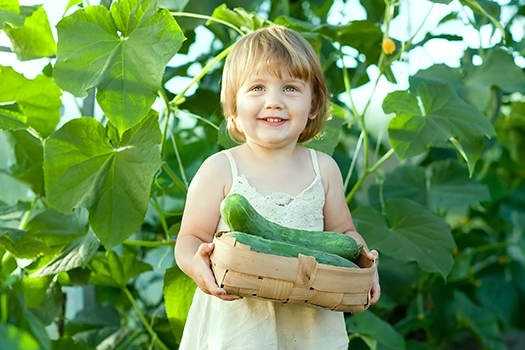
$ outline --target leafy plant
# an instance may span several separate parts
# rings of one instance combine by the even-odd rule
[[[319,53],[333,100],[332,116],[320,135],[305,145],[334,155],[345,178],[346,198],[358,229],[370,246],[380,251],[381,301],[362,314],[345,315],[352,348],[388,349],[521,348],[525,338],[519,311],[523,305],[524,285],[525,176],[522,153],[525,125],[522,22],[525,15],[519,2],[462,1],[457,4],[447,1],[428,1],[428,15],[419,19],[421,26],[404,38],[393,29],[406,13],[405,2],[361,1],[366,17],[348,20],[358,3],[347,1],[225,1],[118,0],[95,5],[69,0],[56,27],[51,25],[44,5],[25,6],[14,0],[0,0],[0,25],[11,45],[3,55],[17,56],[17,65],[0,65],[0,272],[0,342],[14,349],[177,348],[196,285],[176,267],[173,252],[188,184],[205,157],[233,144],[224,131],[219,102],[219,83],[222,64],[238,37],[272,23],[285,25],[301,33]],[[408,75],[407,66],[417,52],[444,41],[463,43],[457,24],[479,36],[480,46],[466,46],[456,68],[437,62]],[[376,94],[385,79],[397,87],[381,100],[382,111],[375,108]],[[436,9],[445,10],[436,30],[424,32],[427,17]],[[25,63],[42,63],[42,69],[33,78],[17,68]],[[198,46],[202,52],[189,60],[187,54]],[[364,104],[356,96],[369,87]],[[211,38],[205,49],[202,43],[204,33]]]

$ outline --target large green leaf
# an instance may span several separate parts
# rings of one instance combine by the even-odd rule
[[[357,229],[364,237],[371,248],[379,250],[381,254],[387,255],[406,262],[415,261],[423,271],[439,273],[445,278],[452,268],[454,262],[452,254],[455,244],[447,223],[422,206],[410,200],[397,198],[387,201],[384,208],[384,215],[370,207],[363,206],[356,209],[353,214]]]
[[[26,123],[35,129],[44,137],[49,136],[54,130],[60,118],[60,114],[59,110],[62,105],[61,98],[61,91],[51,78],[45,75],[38,75],[35,79],[31,80],[16,72],[10,67],[4,67],[0,66],[0,93],[0,103],[5,102],[17,102],[26,118]],[[0,125],[7,123],[7,120],[0,122]],[[21,121],[24,121],[20,117],[16,117]],[[1,120],[5,118],[0,116]]]
[[[184,39],[181,29],[167,10],[159,8],[157,0],[124,0],[113,3],[109,12],[104,6],[90,6],[77,11],[61,20],[57,26],[58,34],[57,62],[53,73],[58,85],[76,96],[83,97],[87,96],[87,90],[93,87],[97,87],[97,100],[106,115],[122,132],[136,124],[147,114],[156,98],[166,65],[180,47]]]
[[[35,258],[41,255],[50,254],[54,252],[52,248],[38,238],[24,230],[6,227],[0,227],[0,244],[4,249],[8,251],[17,258],[26,258],[28,259]]]
[[[405,198],[410,199],[430,209],[440,209],[445,210],[450,208],[470,205],[491,199],[487,186],[480,184],[476,178],[469,178],[467,167],[455,161],[449,160],[431,162],[426,171],[424,167],[406,165],[398,167],[388,174],[381,188],[383,192],[379,193],[380,185],[372,185],[369,190],[370,200],[374,207],[379,208],[379,199],[387,200],[393,198]]]
[[[145,263],[139,260],[133,254],[128,254],[124,256],[120,256],[112,250],[106,253],[95,255],[89,264],[90,271],[92,271],[89,280],[90,284],[110,286],[115,287],[122,288],[126,286],[131,278],[135,277],[142,273],[152,269],[151,265]]]
[[[396,115],[390,122],[388,129],[391,143],[396,153],[400,158],[404,159],[424,153],[430,146],[443,147],[450,142],[467,162],[471,174],[483,147],[483,136],[493,136],[495,132],[493,126],[483,114],[475,107],[459,98],[455,92],[447,85],[421,83],[418,88],[418,96],[422,105],[420,109],[417,97],[405,91],[398,91],[388,94],[383,103],[383,109],[385,113],[395,113]]]
[[[459,68],[453,68],[443,65],[434,65],[427,69],[420,71],[410,78],[410,82],[411,90],[416,91],[419,84],[424,82],[431,83],[444,83],[452,87],[457,93],[460,96],[481,110],[485,110],[491,99],[491,88],[496,87],[506,92],[525,92],[525,75],[520,68],[516,64],[513,57],[506,50],[492,48],[486,51],[482,64],[478,66],[474,65],[464,65]]]
[[[166,270],[164,281],[164,296],[167,316],[176,339],[181,340],[182,333],[193,297],[194,293],[196,289],[196,285],[194,281],[180,270],[176,265]]]
[[[152,112],[152,116],[124,133],[119,143],[109,139],[103,126],[97,121],[91,118],[83,118],[70,121],[48,139],[45,144],[44,170],[47,197],[51,206],[62,212],[68,212],[77,207],[86,207],[90,214],[89,221],[96,235],[107,249],[111,249],[129,237],[141,224],[147,210],[152,181],[161,164],[159,145],[161,136],[156,114]]]
[[[25,18],[23,26],[15,26],[9,25],[5,27],[5,31],[11,41],[13,51],[17,54],[17,58],[22,61],[29,60],[37,58],[53,56],[55,54],[56,46],[47,15],[43,7],[38,7],[31,15]]]
[[[78,238],[67,245],[60,254],[33,274],[32,277],[38,277],[51,275],[55,275],[61,272],[69,271],[76,268],[85,267],[94,255],[97,253],[100,243],[91,231],[89,231],[85,236]]]
[[[328,120],[325,123],[320,133],[310,140],[303,144],[307,147],[318,150],[325,153],[332,155],[334,152],[336,147],[339,142],[341,132],[344,121],[345,115],[345,111],[340,107],[334,104],[331,113]]]

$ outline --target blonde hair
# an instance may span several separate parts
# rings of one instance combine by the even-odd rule
[[[315,117],[308,120],[307,125],[299,137],[298,142],[306,142],[320,132],[328,115],[328,103],[329,98],[324,76],[318,57],[311,45],[299,34],[290,29],[281,26],[273,25],[268,27],[262,28],[243,37],[236,43],[226,59],[222,78],[221,103],[227,122],[228,133],[234,141],[241,143],[245,141],[245,134],[237,128],[235,121],[237,100],[236,96],[240,88],[249,76],[256,74],[270,74],[280,78],[284,76],[290,76],[311,83],[312,103],[310,115]]]

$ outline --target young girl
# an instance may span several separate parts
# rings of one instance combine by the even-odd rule
[[[335,161],[328,155],[297,145],[310,139],[320,131],[327,116],[328,93],[319,61],[313,49],[305,39],[291,30],[278,26],[271,26],[254,32],[240,39],[226,59],[223,75],[221,101],[230,134],[240,145],[211,156],[204,162],[191,183],[175,250],[177,265],[198,284],[179,349],[265,349],[329,350],[348,349],[348,340],[343,313],[297,304],[285,304],[254,298],[242,298],[229,294],[217,285],[210,264],[209,256],[214,247],[212,241],[215,232],[228,229],[221,217],[219,210],[221,202],[229,193],[241,193],[266,218],[282,225],[300,229],[334,231],[349,235],[364,245],[370,260],[378,259],[376,250],[369,252],[363,239],[356,231],[345,199],[341,174]],[[380,293],[377,275],[371,290],[371,304],[378,301]]]

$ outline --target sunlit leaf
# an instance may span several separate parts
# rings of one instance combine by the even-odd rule
[[[140,226],[147,211],[151,184],[154,176],[162,164],[158,145],[161,136],[156,114],[152,112],[152,116],[124,133],[120,144],[114,144],[106,135],[106,131],[100,123],[92,118],[83,118],[70,121],[54,134],[46,141],[44,167],[47,198],[52,207],[66,213],[77,207],[85,207],[90,211],[89,221],[96,235],[107,249],[111,249],[126,239]]]
[[[40,306],[44,300],[48,288],[52,280],[52,276],[45,276],[47,277],[33,278],[27,278],[27,277],[22,280],[23,290],[27,308],[36,308]]]
[[[41,350],[40,346],[36,340],[27,332],[9,324],[0,324],[0,344],[8,349],[17,350]]]
[[[454,263],[452,254],[455,244],[448,224],[429,210],[410,200],[398,198],[387,201],[384,208],[385,215],[369,207],[359,207],[352,213],[358,230],[365,238],[370,247],[377,250],[381,253],[406,262],[415,261],[423,271],[440,273],[444,279],[450,271]]]
[[[17,56],[20,61],[29,60],[37,58],[53,56],[55,54],[56,46],[47,15],[43,7],[38,7],[31,15],[25,18],[23,26],[7,26],[5,29],[6,35],[10,38],[13,49]]]
[[[22,230],[6,227],[0,227],[0,245],[5,249],[18,258],[34,258],[46,254],[52,254],[53,250],[45,243],[43,241],[39,240],[32,235],[27,233],[26,230]]]
[[[17,103],[5,103],[0,105],[0,129],[5,131],[10,130],[20,130],[25,129],[29,126],[25,123],[27,122],[27,117],[23,113]]]
[[[59,255],[32,275],[35,277],[41,276],[54,275],[65,271],[69,271],[73,269],[86,266],[93,256],[97,253],[100,243],[90,230],[86,235],[69,243]]]
[[[5,102],[11,103],[15,101],[18,103],[27,119],[26,123],[32,127],[44,137],[49,136],[55,129],[60,117],[59,109],[62,105],[61,98],[61,91],[51,78],[42,74],[31,80],[16,72],[10,67],[4,67],[0,66],[0,81],[3,81],[0,85],[0,103]]]
[[[152,269],[151,265],[145,263],[137,259],[134,255],[128,254],[124,256],[120,256],[113,251],[110,251],[105,254],[99,254],[93,257],[88,266],[92,272],[89,279],[90,284],[102,285],[116,287],[125,287],[128,283],[130,279],[135,277],[144,272]]]
[[[257,15],[255,12],[248,13],[242,8],[229,9],[226,4],[223,4],[214,9],[212,16],[214,18],[216,18],[231,24],[241,29],[246,34],[254,31],[260,28],[265,27],[272,23]],[[209,20],[207,23],[208,24],[216,23],[213,20]]]
[[[194,293],[196,289],[196,285],[194,281],[180,270],[176,265],[166,270],[164,281],[164,287],[163,289],[167,315],[175,337],[180,341]]]
[[[54,69],[54,77],[60,87],[76,96],[85,97],[90,88],[97,87],[97,100],[106,115],[122,132],[136,124],[147,114],[156,98],[166,65],[180,47],[184,39],[181,29],[167,10],[159,8],[157,0],[123,0],[112,3],[110,12],[103,6],[90,6],[79,10],[61,20],[57,26],[58,33],[57,62]]]
[[[483,145],[483,136],[492,136],[496,133],[491,123],[478,109],[459,98],[455,92],[447,85],[442,85],[421,83],[418,88],[418,95],[422,104],[421,109],[416,97],[405,91],[398,91],[388,94],[383,103],[383,109],[385,113],[395,113],[396,115],[390,122],[388,129],[391,143],[396,153],[400,158],[404,159],[421,154],[427,151],[430,146],[442,147],[448,144],[452,138],[456,140],[458,144],[462,146],[462,155],[468,163],[470,173],[472,174],[474,166],[480,155]]]
[[[44,297],[41,303],[37,308],[33,308],[27,305],[30,310],[38,319],[42,321],[45,326],[49,326],[51,324],[59,318],[63,310],[64,296],[61,287],[57,282],[52,282],[49,286],[45,291]]]

